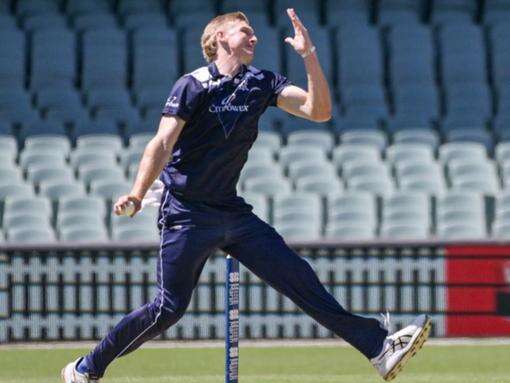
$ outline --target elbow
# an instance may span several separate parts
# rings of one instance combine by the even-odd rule
[[[312,113],[312,114],[310,119],[315,122],[326,122],[330,120],[332,116],[331,112],[331,108],[327,108],[327,109],[316,111],[318,112]]]

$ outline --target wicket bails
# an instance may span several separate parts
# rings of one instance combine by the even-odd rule
[[[225,378],[225,383],[238,383],[239,351],[239,289],[240,283],[239,262],[230,256],[226,257],[226,289],[225,293],[226,299],[225,306],[226,326],[225,331],[226,353]]]

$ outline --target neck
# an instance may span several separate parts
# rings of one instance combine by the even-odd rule
[[[220,56],[215,62],[217,68],[220,74],[227,76],[233,77],[241,70],[242,64],[238,59],[232,56]]]

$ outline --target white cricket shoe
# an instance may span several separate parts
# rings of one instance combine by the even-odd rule
[[[77,371],[76,367],[81,359],[81,357],[72,362],[66,365],[61,371],[61,376],[64,383],[99,383],[99,379],[94,379],[90,378],[88,374],[83,374]]]
[[[370,360],[384,380],[389,381],[394,379],[411,357],[415,355],[417,351],[421,348],[428,337],[431,329],[431,319],[426,315],[420,315],[409,325],[399,331],[389,335],[385,338],[382,351],[379,355]],[[389,318],[389,314],[384,319],[384,324],[390,332]]]

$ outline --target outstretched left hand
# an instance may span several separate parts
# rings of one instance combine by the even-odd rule
[[[287,9],[287,13],[292,23],[294,30],[294,38],[286,37],[284,41],[289,44],[294,48],[296,52],[302,56],[310,53],[313,46],[313,44],[310,38],[307,30],[302,23],[293,8]]]

